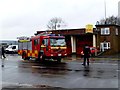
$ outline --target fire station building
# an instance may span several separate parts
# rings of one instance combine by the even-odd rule
[[[72,53],[77,54],[79,54],[77,55],[81,54],[82,49],[83,51],[83,47],[86,43],[87,44],[92,47],[95,47],[100,50],[99,54],[109,55],[113,54],[120,53],[120,26],[118,25],[108,24],[104,24],[100,25],[99,24],[95,25],[97,27],[92,29],[94,31],[90,32],[86,32],[86,28],[75,29],[71,29],[57,30],[52,30],[51,32],[54,34],[59,34],[65,36],[67,47],[67,51],[69,55],[74,54]],[[38,32],[34,35],[36,35],[42,32],[46,32],[44,31],[36,31]]]

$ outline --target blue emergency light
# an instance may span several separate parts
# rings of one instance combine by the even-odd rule
[[[55,34],[50,34],[47,36],[55,36]]]

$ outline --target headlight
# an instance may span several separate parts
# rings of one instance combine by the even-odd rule
[[[66,56],[68,54],[63,54]]]

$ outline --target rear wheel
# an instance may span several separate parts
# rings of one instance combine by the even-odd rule
[[[41,53],[39,53],[38,56],[37,60],[43,62],[45,59],[44,55]]]
[[[61,58],[57,58],[57,62],[61,63]]]
[[[27,59],[27,55],[26,52],[23,52],[22,55],[22,59],[25,60]]]

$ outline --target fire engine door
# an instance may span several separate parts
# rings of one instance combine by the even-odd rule
[[[32,52],[33,54],[34,52],[33,57],[38,57],[37,56],[39,52],[38,49],[39,51],[39,39],[34,39],[33,42],[34,42],[32,48]],[[34,55],[35,55],[36,56],[34,56]]]
[[[48,39],[44,39],[42,40],[41,51],[43,51],[45,53],[49,52],[48,51]]]

